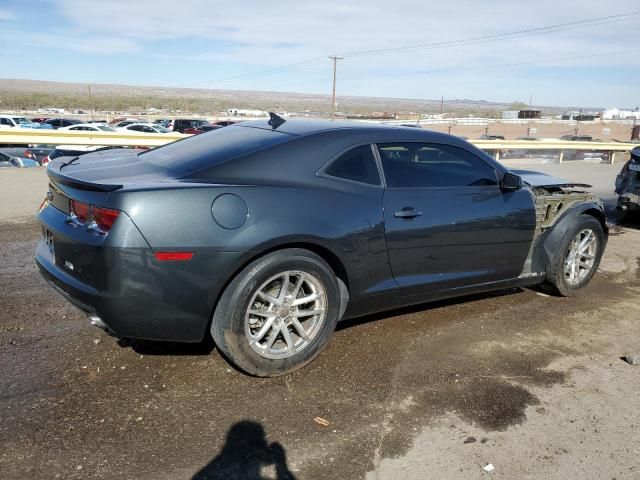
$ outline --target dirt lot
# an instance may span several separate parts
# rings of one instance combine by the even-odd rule
[[[619,358],[630,352],[640,353],[640,304],[636,299],[640,289],[640,229],[614,227],[599,274],[580,298],[564,299],[518,289],[407,309],[342,323],[327,350],[309,367],[280,379],[255,379],[231,369],[210,344],[193,346],[117,340],[88,325],[86,318],[49,288],[36,271],[32,257],[40,229],[32,217],[47,183],[42,171],[0,171],[0,479],[135,478],[140,480],[294,478],[302,479],[547,478],[640,479],[640,411],[637,400],[640,383],[640,366],[630,366]],[[620,167],[596,164],[538,164],[532,167],[595,184],[595,190],[611,200],[613,179]],[[325,428],[312,420],[319,415],[330,422]],[[490,474],[482,469],[488,462],[496,467]]]

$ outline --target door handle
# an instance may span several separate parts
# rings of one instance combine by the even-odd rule
[[[394,213],[394,218],[412,219],[420,216],[424,214],[423,213],[411,207],[404,207],[403,209]]]

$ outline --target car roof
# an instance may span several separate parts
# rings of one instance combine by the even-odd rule
[[[421,128],[395,126],[364,122],[327,121],[292,119],[274,129],[264,120],[247,121],[210,132],[191,142],[185,141],[185,148],[197,142],[198,154],[192,155],[195,161],[178,174],[184,179],[210,180],[223,183],[290,184],[297,181],[314,182],[315,172],[332,159],[352,148],[367,144],[391,144],[400,142],[446,144],[467,149],[484,159],[498,171],[502,172],[506,169],[470,143],[454,136]],[[259,130],[274,134],[267,137],[258,137],[247,132],[248,136],[256,146],[255,150],[244,151],[241,145],[236,152],[233,144],[225,145],[219,141],[216,131],[242,144],[241,130]],[[227,160],[209,164],[212,155],[227,156]],[[164,146],[149,152],[152,156],[154,151],[161,158]],[[180,142],[168,146],[174,148],[180,147]],[[264,146],[259,145],[264,139]],[[283,177],[283,170],[288,174]]]
[[[383,124],[340,120],[334,121],[327,120],[285,119],[284,123],[273,130],[294,135],[306,135],[325,131],[348,130],[352,131],[357,130],[363,131],[371,129],[396,129],[400,128],[405,129],[409,127],[387,125]],[[261,128],[270,130],[274,129],[269,124],[267,119],[247,121],[232,125],[234,127],[240,127]],[[417,130],[413,128],[410,130]]]

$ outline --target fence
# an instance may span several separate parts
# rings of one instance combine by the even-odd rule
[[[158,146],[188,137],[178,133],[156,134],[107,132],[100,132],[20,129],[0,129],[0,145],[103,145],[107,146],[148,147]],[[549,141],[503,140],[469,140],[473,144],[483,150],[490,152],[499,160],[501,155],[509,151],[533,151],[557,152],[561,163],[565,152],[570,151],[604,152],[609,154],[609,160],[613,164],[615,153],[628,152],[639,145],[633,143],[611,142],[577,142],[557,140]]]

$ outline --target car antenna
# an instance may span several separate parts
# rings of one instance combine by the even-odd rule
[[[270,120],[269,118],[268,124],[274,129],[276,129],[284,123],[287,121],[275,113],[273,112],[269,112]]]

